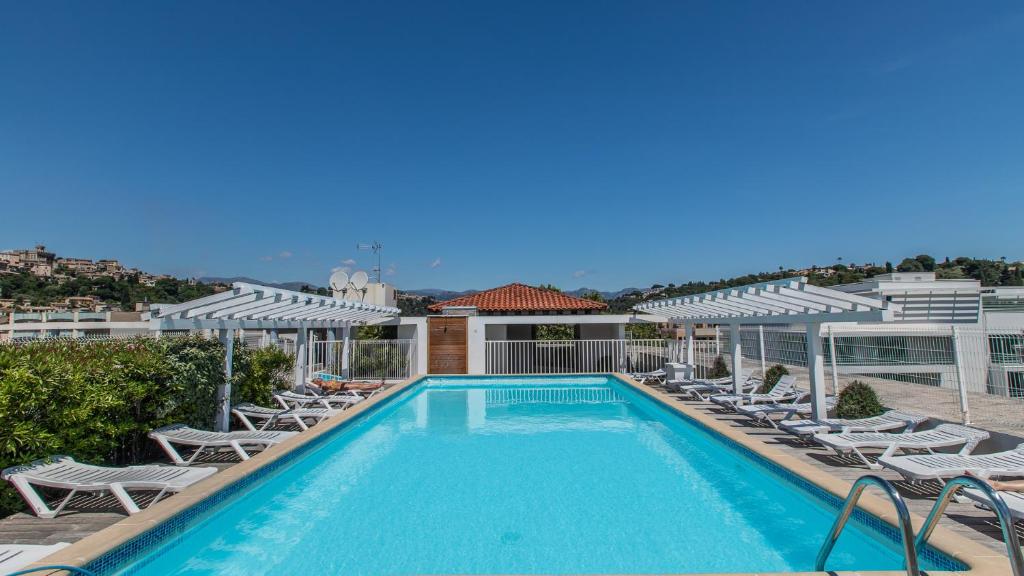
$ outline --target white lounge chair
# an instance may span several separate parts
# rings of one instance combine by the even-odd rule
[[[27,465],[7,468],[2,472],[2,478],[12,483],[36,514],[43,518],[52,518],[58,515],[78,492],[112,493],[129,514],[139,513],[140,509],[128,493],[129,490],[159,491],[151,504],[155,503],[168,493],[175,493],[215,473],[217,468],[184,468],[149,465],[118,468],[95,466],[76,462],[70,456],[56,456],[49,459],[38,460]],[[55,510],[50,508],[32,486],[62,489],[71,491],[59,504]]]
[[[755,393],[749,394],[718,394],[710,396],[709,400],[719,406],[734,411],[737,405],[748,404],[780,403],[797,400],[807,392],[796,389],[796,377],[791,375],[784,375],[768,393],[760,394]]]
[[[263,449],[283,441],[295,435],[297,432],[285,431],[250,431],[218,432],[199,430],[180,424],[175,424],[152,430],[148,435],[160,445],[175,464],[181,466],[191,465],[204,450],[230,447],[244,461],[251,457],[244,447]],[[175,447],[175,444],[196,447],[189,460],[184,460]]]
[[[731,378],[726,382],[717,383],[709,381],[705,381],[700,383],[686,384],[678,386],[678,391],[689,396],[694,400],[707,401],[712,395],[723,394],[728,394],[733,388],[733,384]],[[763,383],[762,379],[752,377],[747,379],[742,388],[743,394],[751,394],[761,387]]]
[[[1018,492],[1000,491],[999,493],[1005,503],[1009,509],[1012,516],[1015,520],[1024,520],[1024,494]],[[990,506],[988,497],[983,493],[976,489],[966,489],[961,493],[968,498],[986,506]]]
[[[288,420],[294,422],[302,431],[307,430],[309,426],[305,420],[313,420],[317,423],[338,413],[341,411],[325,408],[307,408],[285,409],[268,408],[249,403],[244,403],[232,407],[232,413],[237,416],[247,429],[253,431],[263,431],[282,420]],[[256,426],[253,421],[262,422],[260,426]]]
[[[901,429],[905,432],[913,432],[916,427],[930,418],[925,415],[921,415],[895,410],[890,410],[876,417],[857,419],[832,419],[779,421],[779,428],[791,434],[801,437],[809,437],[816,434],[833,433],[872,432],[881,432]]]
[[[892,469],[911,481],[931,480],[941,480],[969,473],[980,478],[987,478],[993,476],[1024,476],[1024,442],[1012,450],[997,453],[972,455],[964,454],[922,454],[902,456],[882,456],[877,463],[882,467]]]
[[[641,384],[656,383],[664,383],[667,375],[666,371],[663,368],[648,372],[637,372],[628,374],[629,377]]]
[[[753,404],[736,406],[736,412],[759,422],[767,422],[777,429],[780,424],[798,422],[790,419],[799,416],[811,414],[813,410],[811,402],[787,403]],[[837,400],[835,396],[826,396],[825,401],[825,407],[827,411],[834,410]],[[777,420],[771,416],[781,414],[782,418]]]
[[[881,469],[881,465],[869,461],[860,450],[867,448],[875,448],[884,449],[880,459],[892,456],[898,450],[925,450],[931,453],[934,449],[941,448],[963,446],[958,455],[965,455],[974,450],[980,442],[990,437],[987,431],[954,424],[942,424],[933,429],[925,431],[901,433],[878,433],[870,432],[839,434],[815,434],[814,440],[840,454],[854,454],[871,469]]]
[[[676,392],[682,392],[683,386],[704,385],[722,387],[726,389],[731,389],[734,381],[732,375],[723,377],[710,379],[706,378],[680,379],[670,379],[665,382],[666,389]],[[745,384],[749,383],[752,378],[752,370],[748,369],[743,369],[740,374],[741,379]]]
[[[274,399],[285,409],[319,407],[333,409],[337,406],[343,409],[360,402],[372,396],[376,391],[365,397],[355,392],[338,393],[330,395],[307,395],[288,390],[274,392]]]
[[[0,574],[9,574],[41,560],[59,550],[69,546],[65,541],[50,545],[3,544],[0,544]]]

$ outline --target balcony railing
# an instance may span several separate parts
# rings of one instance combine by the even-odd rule
[[[659,339],[601,339],[597,340],[533,340],[487,341],[485,350],[486,374],[559,374],[625,372],[643,372],[656,370],[675,357],[675,342]]]

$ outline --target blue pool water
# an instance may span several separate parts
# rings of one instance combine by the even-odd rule
[[[142,554],[119,573],[148,575],[379,574],[734,572],[809,571],[836,512],[814,496],[711,433],[610,377],[426,379],[298,458],[199,516],[187,530]],[[902,561],[896,545],[864,525],[850,524],[827,565],[829,569],[899,569]]]

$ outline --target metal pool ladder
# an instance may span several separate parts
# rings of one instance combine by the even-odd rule
[[[875,475],[866,475],[859,478],[852,487],[843,506],[818,554],[815,567],[815,571],[823,571],[826,562],[855,508],[864,490],[870,485],[876,486],[882,490],[894,504],[897,512],[904,550],[906,569],[908,576],[921,576],[916,549],[917,542],[914,536],[910,515],[907,507],[902,497],[898,492],[887,480]]]
[[[959,476],[947,482],[921,528],[915,541],[915,547],[919,549],[926,544],[939,519],[943,516],[945,510],[952,498],[961,487],[967,486],[975,488],[984,494],[989,500],[988,505],[995,513],[998,518],[1006,547],[1008,556],[1014,576],[1024,576],[1024,557],[1021,550],[1019,539],[1015,530],[1013,517],[1003,498],[987,483],[975,477],[967,476]]]

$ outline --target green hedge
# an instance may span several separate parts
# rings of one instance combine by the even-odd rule
[[[839,393],[836,408],[836,414],[837,418],[852,419],[870,418],[881,414],[885,411],[872,387],[862,381],[856,380],[848,385]]]
[[[788,375],[789,371],[784,365],[776,364],[766,370],[762,385],[758,388],[757,393],[768,393],[776,385],[783,375]]]
[[[216,387],[224,382],[223,348],[217,341],[194,336],[160,339],[142,338],[101,342],[57,341],[0,346],[0,468],[63,453],[88,463],[118,465],[141,463],[157,456],[157,448],[145,435],[153,428],[176,422],[210,430],[214,422]],[[289,357],[278,350],[250,350],[237,345],[233,369],[238,386],[232,401],[268,402],[270,390],[282,383],[274,371]],[[5,515],[23,508],[20,498],[6,482],[0,490],[0,514]]]

